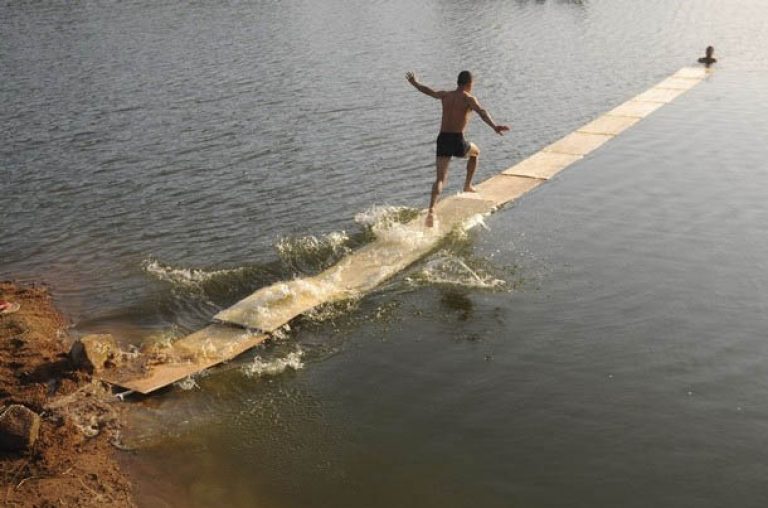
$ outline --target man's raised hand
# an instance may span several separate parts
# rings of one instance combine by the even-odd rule
[[[416,78],[413,72],[407,72],[405,76],[409,83],[410,83],[413,85],[417,84],[416,83]]]
[[[498,125],[494,127],[495,132],[500,135],[503,135],[504,132],[508,132],[510,129],[510,127],[505,125]]]

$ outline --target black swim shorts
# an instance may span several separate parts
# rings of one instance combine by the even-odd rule
[[[439,157],[465,157],[470,149],[470,143],[465,140],[462,133],[457,133],[441,132],[437,138],[436,147],[436,155]]]

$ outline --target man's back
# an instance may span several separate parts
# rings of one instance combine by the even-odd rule
[[[442,117],[440,132],[462,133],[466,127],[471,110],[470,107],[470,100],[471,95],[464,91],[459,89],[448,92],[442,92],[440,97],[442,104]]]

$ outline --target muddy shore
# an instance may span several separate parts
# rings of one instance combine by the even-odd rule
[[[20,286],[11,282],[1,282],[0,299],[20,304],[18,311],[0,316],[0,414],[12,404],[21,404],[41,416],[38,436],[32,447],[19,451],[0,450],[0,505],[37,507],[70,506],[88,507],[93,506],[136,507],[131,480],[118,464],[117,454],[121,453],[120,435],[121,405],[111,400],[106,387],[93,380],[87,368],[74,366],[67,354],[71,342],[67,335],[68,321],[54,308],[49,291],[41,285]]]

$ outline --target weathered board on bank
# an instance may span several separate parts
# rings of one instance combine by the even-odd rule
[[[149,393],[213,366],[231,359],[267,340],[268,334],[287,324],[290,320],[320,305],[363,295],[429,253],[455,228],[464,226],[475,217],[488,214],[523,195],[555,175],[703,80],[709,72],[705,68],[686,67],[644,92],[620,105],[522,161],[477,185],[478,192],[474,194],[461,194],[441,200],[436,209],[437,221],[434,228],[425,228],[423,213],[408,223],[389,231],[383,231],[376,240],[347,256],[332,267],[317,275],[279,283],[263,288],[214,316],[214,323],[174,342],[162,356],[151,359],[140,355],[132,363],[104,371],[99,375],[104,381],[141,393]]]

